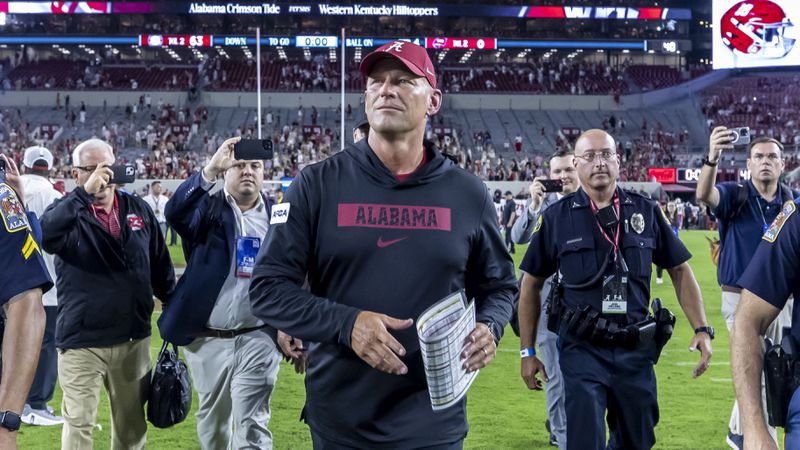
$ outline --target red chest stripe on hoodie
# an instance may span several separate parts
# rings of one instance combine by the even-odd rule
[[[359,227],[389,229],[430,230],[451,231],[451,208],[413,205],[355,204],[338,204],[338,227]]]

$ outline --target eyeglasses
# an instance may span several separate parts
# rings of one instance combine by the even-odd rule
[[[610,161],[614,160],[618,155],[614,152],[605,150],[601,152],[587,152],[582,155],[575,155],[575,157],[579,158],[589,163],[594,162],[598,155],[602,160],[606,161]]]
[[[97,166],[96,165],[94,166],[74,166],[75,169],[78,169],[87,172],[93,172],[96,170]]]

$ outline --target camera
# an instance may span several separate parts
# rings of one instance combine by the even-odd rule
[[[750,127],[738,127],[731,129],[732,133],[732,140],[731,144],[735,146],[748,145],[751,141]]]

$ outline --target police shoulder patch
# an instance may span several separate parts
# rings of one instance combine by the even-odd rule
[[[28,220],[22,202],[14,191],[6,183],[0,183],[0,213],[6,230],[10,233],[28,229]]]
[[[787,201],[783,206],[781,211],[762,237],[762,239],[772,243],[776,240],[785,223],[792,214],[794,214],[797,208],[794,201]]]

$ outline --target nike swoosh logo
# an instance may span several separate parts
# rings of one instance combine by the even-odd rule
[[[431,68],[426,68],[427,74],[428,72],[431,76],[435,76],[435,74],[429,69]]]
[[[406,239],[408,237],[404,237],[392,240],[384,241],[382,237],[382,236],[378,239],[377,243],[377,247],[380,248],[384,248]]]

